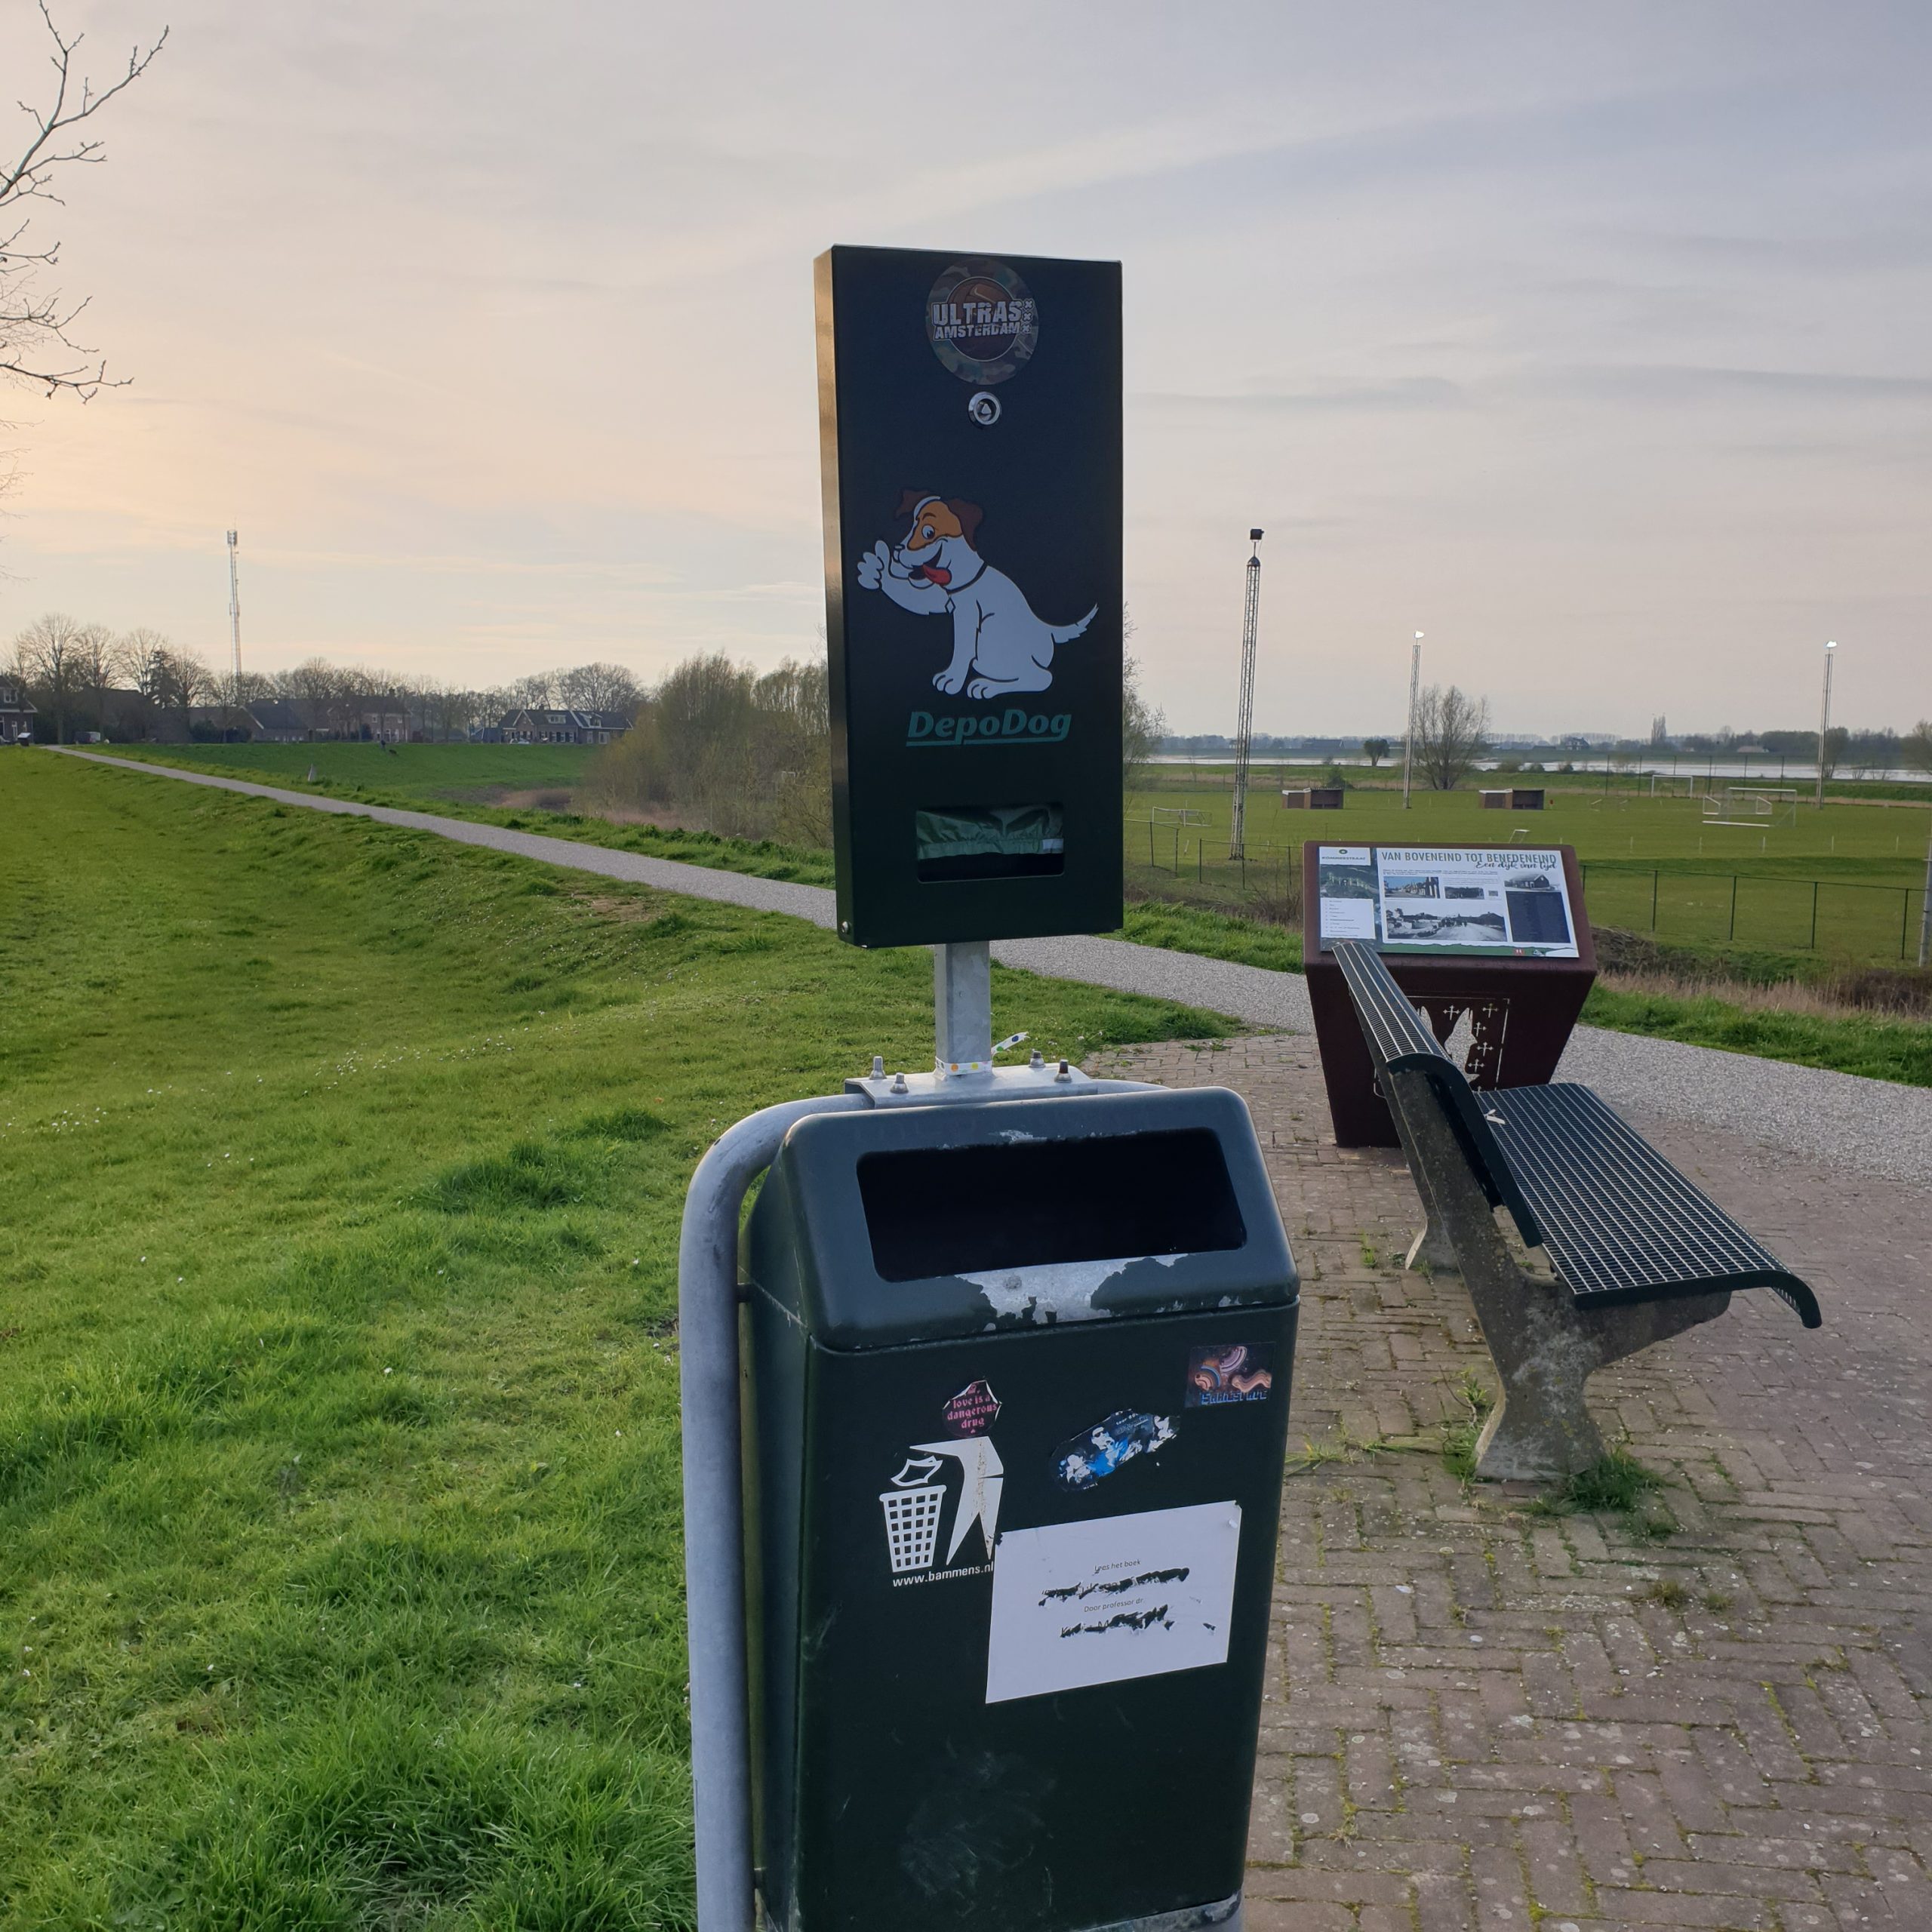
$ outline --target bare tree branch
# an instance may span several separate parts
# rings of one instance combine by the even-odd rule
[[[67,719],[82,686],[82,657],[85,645],[86,627],[65,613],[51,612],[35,620],[22,629],[14,641],[14,658],[26,681],[46,695],[55,723],[57,744],[66,743]]]
[[[109,85],[98,90],[84,74],[76,79],[74,57],[84,35],[64,36],[45,0],[39,0],[40,11],[54,45],[50,60],[56,75],[52,102],[43,109],[20,101],[32,131],[17,161],[0,165],[0,227],[12,223],[0,236],[0,375],[51,395],[65,390],[87,400],[103,387],[122,386],[105,376],[105,364],[71,339],[69,331],[87,306],[85,300],[68,303],[59,294],[43,294],[32,286],[35,272],[53,267],[59,258],[58,240],[42,248],[26,245],[31,218],[17,212],[29,201],[63,205],[54,186],[60,169],[99,162],[105,158],[102,141],[80,130],[111,100],[143,75],[167,42],[168,29],[145,51],[137,43],[129,54],[125,71]]]

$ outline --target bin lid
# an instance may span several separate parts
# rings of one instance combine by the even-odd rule
[[[790,1130],[752,1213],[749,1237],[750,1279],[792,1312],[820,1345],[841,1349],[872,1348],[1075,1322],[1289,1303],[1297,1299],[1298,1280],[1247,1106],[1232,1091],[1212,1088],[1139,1091],[807,1116]]]

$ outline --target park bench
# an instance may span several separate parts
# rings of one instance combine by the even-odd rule
[[[1604,1447],[1586,1404],[1585,1383],[1593,1371],[1722,1314],[1734,1290],[1770,1287],[1810,1329],[1821,1325],[1815,1295],[1589,1088],[1570,1083],[1475,1090],[1369,942],[1331,942],[1426,1217],[1407,1259],[1460,1270],[1501,1380],[1502,1397],[1477,1443],[1477,1473],[1494,1478],[1543,1478],[1571,1473],[1601,1457]],[[1513,1220],[1522,1252],[1507,1240],[1499,1209]]]

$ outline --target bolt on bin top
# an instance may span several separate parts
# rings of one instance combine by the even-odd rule
[[[750,1278],[789,1309],[819,1345],[838,1350],[866,1349],[1081,1321],[1294,1303],[1299,1283],[1245,1103],[1226,1089],[1138,1092],[809,1117],[792,1128],[766,1182],[749,1229]]]

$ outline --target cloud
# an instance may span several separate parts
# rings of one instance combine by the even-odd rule
[[[835,240],[1113,257],[1126,269],[1130,592],[1149,688],[1180,728],[1227,728],[1246,528],[1270,530],[1262,722],[1318,730],[1400,715],[1409,632],[1426,629],[1445,675],[1611,728],[1717,711],[1826,611],[1857,613],[1863,687],[1912,715],[1927,708],[1924,542],[1932,141],[1921,96],[1932,17],[1922,6],[1823,11],[1804,0],[1611,8],[1269,6],[1139,0],[1004,15],[949,63],[900,5],[669,9],[594,0],[539,14],[523,0],[334,0],[321,10],[171,0],[169,52],[109,122],[109,155],[49,217],[100,346],[136,383],[78,411],[22,398],[23,473],[0,551],[0,637],[49,604],[225,648],[224,528],[242,529],[248,649],[263,662],[319,644],[453,677],[602,655],[648,670],[700,648],[771,661],[811,648],[818,618],[819,494],[810,259]],[[88,0],[91,47],[151,33],[154,0]],[[32,10],[0,11],[0,66],[41,59]]]
[[[1439,377],[1398,378],[1374,384],[1285,391],[1257,389],[1214,393],[1174,391],[1139,391],[1129,393],[1129,404],[1170,410],[1231,411],[1242,414],[1278,411],[1345,412],[1454,409],[1471,407],[1472,399],[1463,386]]]
[[[1527,394],[1555,392],[1618,401],[1635,401],[1669,404],[1794,401],[1838,405],[1932,401],[1932,375],[1658,364],[1558,366],[1518,377],[1511,386]]]

